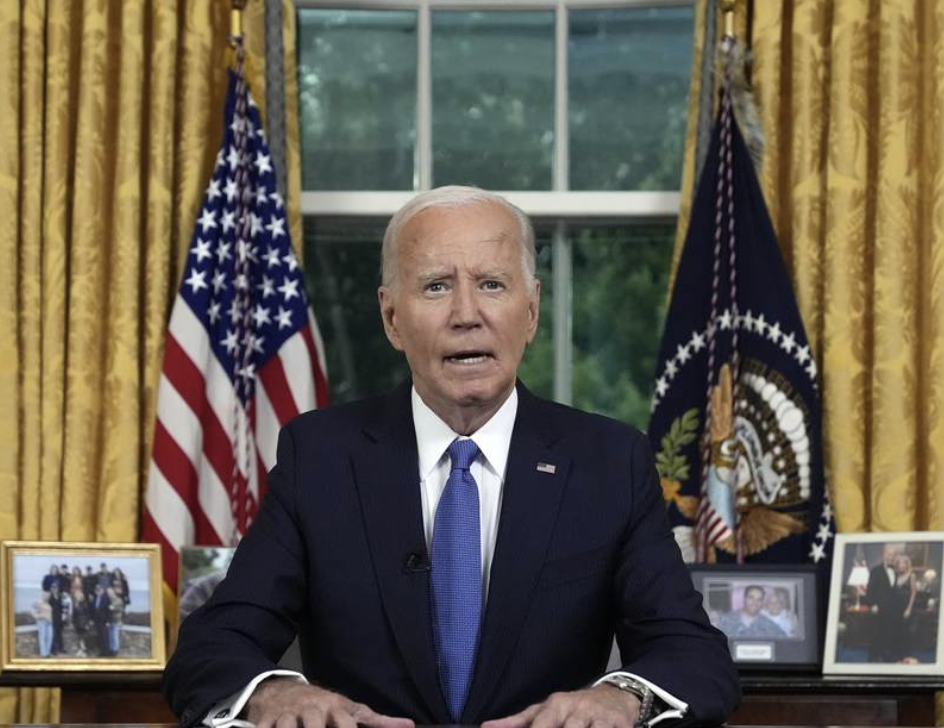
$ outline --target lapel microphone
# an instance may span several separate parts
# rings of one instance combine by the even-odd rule
[[[418,573],[430,571],[430,564],[428,559],[425,554],[414,552],[408,554],[405,560],[403,569],[407,573]]]

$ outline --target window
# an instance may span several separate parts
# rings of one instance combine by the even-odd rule
[[[298,1],[300,117],[302,138],[306,265],[314,308],[325,340],[333,402],[346,401],[389,389],[407,375],[406,365],[384,338],[376,301],[381,236],[389,216],[416,191],[444,184],[473,184],[500,192],[532,216],[538,236],[538,272],[542,282],[541,326],[520,370],[521,379],[536,393],[644,426],[663,317],[678,202],[691,60],[693,3],[652,0],[511,0],[504,2],[446,0]]]

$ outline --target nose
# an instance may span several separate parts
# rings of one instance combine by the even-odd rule
[[[477,288],[470,282],[462,281],[454,287],[452,299],[452,326],[458,328],[471,328],[481,324],[475,293]]]

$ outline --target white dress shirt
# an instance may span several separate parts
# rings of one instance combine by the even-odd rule
[[[507,461],[518,405],[517,389],[513,389],[510,395],[495,414],[470,437],[481,450],[469,469],[479,488],[483,600],[483,607],[487,599],[490,571],[495,549]],[[419,480],[426,545],[430,548],[434,527],[436,510],[450,473],[451,465],[447,448],[456,439],[467,439],[454,431],[426,405],[414,387],[411,394],[412,413],[418,451]],[[307,682],[301,673],[284,670],[275,670],[259,674],[241,691],[215,705],[204,718],[204,723],[215,728],[228,728],[252,724],[235,719],[243,709],[258,684],[270,676],[292,676],[302,682]],[[603,677],[598,683],[611,676],[629,676],[645,682],[671,708],[650,721],[651,725],[667,718],[682,717],[688,705],[640,677],[630,673],[614,672]]]

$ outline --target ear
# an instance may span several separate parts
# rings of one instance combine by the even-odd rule
[[[382,286],[378,288],[378,298],[381,315],[385,333],[389,341],[395,350],[399,351],[403,351],[403,347],[396,324],[395,299],[393,291],[388,286]]]
[[[530,344],[536,335],[538,327],[540,311],[540,281],[535,279],[532,294],[531,292],[529,303],[529,311],[528,334],[527,343]]]

